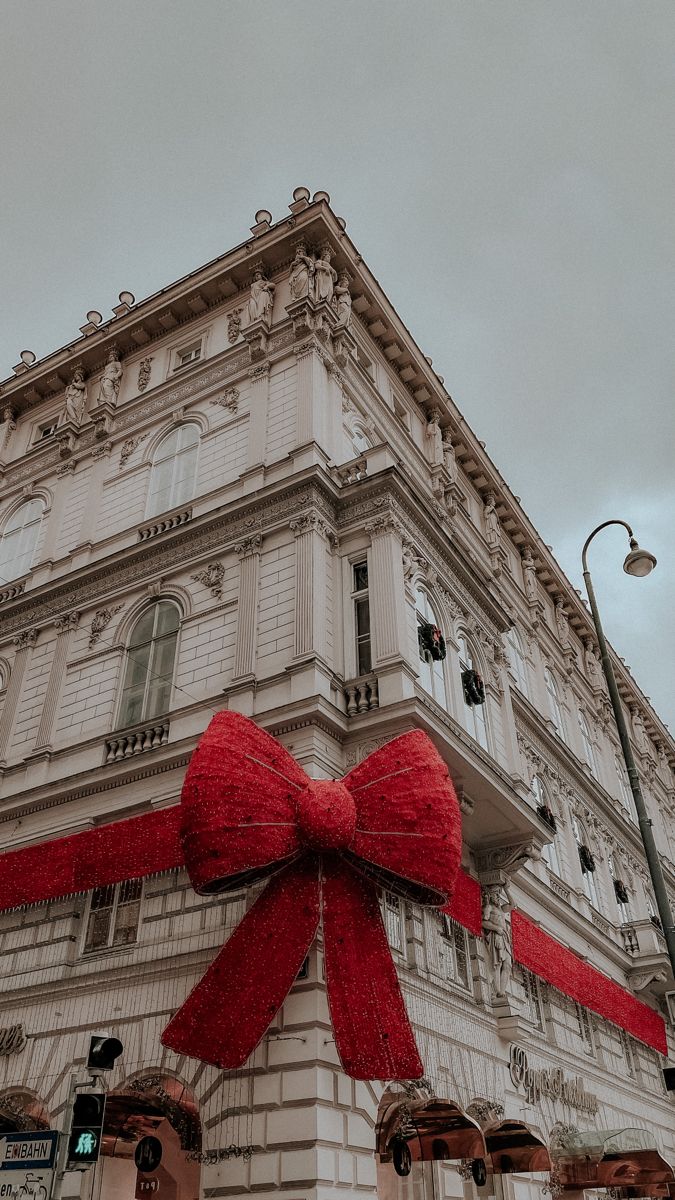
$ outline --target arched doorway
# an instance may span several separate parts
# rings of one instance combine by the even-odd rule
[[[10,1088],[0,1093],[0,1135],[15,1132],[27,1132],[47,1130],[51,1127],[50,1115],[45,1105],[38,1095],[29,1089],[21,1088]]]
[[[110,1093],[107,1097],[98,1183],[97,1200],[134,1200],[141,1192],[140,1183],[150,1184],[155,1178],[165,1200],[199,1200],[200,1182],[199,1156],[202,1144],[201,1122],[193,1093],[179,1079],[160,1072],[145,1072],[126,1081]],[[161,1143],[161,1161],[153,1171],[138,1172],[134,1156],[139,1142],[149,1136]]]

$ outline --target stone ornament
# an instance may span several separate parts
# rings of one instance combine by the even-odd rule
[[[238,307],[228,314],[227,321],[227,334],[229,343],[234,344],[238,339],[240,335],[243,307]]]
[[[240,396],[239,390],[235,388],[231,388],[222,395],[210,401],[211,405],[225,408],[233,414],[236,414],[238,410],[238,403]]]
[[[225,569],[223,564],[219,562],[215,562],[208,565],[203,571],[196,573],[191,576],[192,580],[203,585],[210,590],[212,596],[218,600],[222,599],[223,582],[225,573]]]
[[[254,270],[250,296],[247,306],[247,323],[252,324],[258,321],[264,321],[267,325],[271,324],[275,285],[265,278],[261,263]]]
[[[92,620],[88,645],[89,649],[92,650],[99,640],[103,632],[117,613],[122,609],[123,605],[120,604],[113,607],[104,608],[96,612]]]
[[[151,371],[151,364],[153,360],[152,355],[141,360],[139,367],[137,384],[139,392],[143,392],[147,387],[150,379]]]
[[[22,632],[17,636],[13,640],[14,645],[17,652],[28,649],[36,644],[38,637],[38,631],[35,627]]]
[[[86,386],[83,368],[79,365],[74,368],[71,381],[67,386],[64,393],[65,405],[65,420],[77,426],[81,424],[84,417],[86,405]]]
[[[511,933],[508,915],[510,904],[506,889],[502,887],[487,889],[483,899],[483,925],[492,979],[493,989],[496,997],[504,997],[508,991],[513,967],[513,954]]]
[[[65,633],[76,629],[79,623],[80,615],[79,611],[74,611],[60,616],[54,619],[54,624],[59,634]]]
[[[120,453],[120,460],[119,465],[121,469],[141,443],[146,440],[150,434],[147,433],[126,439],[121,448]]]
[[[123,373],[123,368],[119,359],[119,352],[114,346],[109,353],[108,360],[100,381],[100,388],[98,400],[99,404],[105,404],[116,405]]]

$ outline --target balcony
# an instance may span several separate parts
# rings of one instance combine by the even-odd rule
[[[179,527],[190,521],[192,514],[192,508],[173,512],[159,518],[147,525],[138,529],[138,541],[144,541],[168,531]]]
[[[649,918],[621,924],[620,931],[624,948],[633,960],[633,967],[629,973],[629,979],[635,990],[640,991],[649,984],[651,991],[661,994],[672,987],[672,977],[664,934]]]

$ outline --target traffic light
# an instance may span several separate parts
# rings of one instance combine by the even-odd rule
[[[98,1160],[100,1151],[106,1099],[106,1093],[80,1092],[75,1095],[71,1127],[68,1146],[68,1169],[87,1168]]]
[[[112,1069],[116,1060],[121,1054],[123,1050],[123,1045],[118,1039],[104,1035],[95,1035],[90,1038],[89,1050],[86,1065],[88,1069],[96,1071]]]

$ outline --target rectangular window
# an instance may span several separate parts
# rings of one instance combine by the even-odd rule
[[[396,894],[384,890],[382,894],[382,908],[385,927],[390,947],[400,953],[404,953],[403,906],[401,900]]]
[[[636,1079],[637,1077],[635,1058],[633,1048],[632,1040],[629,1034],[624,1029],[619,1029],[619,1034],[622,1048],[626,1064],[627,1072],[630,1078]]]
[[[118,884],[95,888],[92,894],[84,948],[84,953],[91,953],[136,942],[140,915],[142,888],[142,879],[131,879]]]
[[[576,1010],[579,1027],[579,1031],[585,1053],[594,1057],[596,1056],[596,1051],[592,1023],[589,1011],[585,1007],[576,1002]]]
[[[543,1008],[539,981],[528,969],[523,969],[522,976],[522,983],[528,1010],[528,1015],[533,1027],[544,1032],[545,1026]]]
[[[34,437],[34,443],[39,443],[53,436],[58,424],[58,418],[56,417],[50,421],[37,426]]]
[[[353,587],[352,594],[354,606],[354,621],[355,631],[357,672],[359,676],[369,674],[372,669],[371,638],[368,586],[368,566],[366,560],[353,565]]]
[[[175,352],[174,367],[174,371],[181,369],[200,359],[202,348],[202,343],[200,341],[190,346],[182,348]]]
[[[441,924],[440,933],[442,970],[445,978],[457,983],[464,988],[469,989],[471,984],[470,961],[466,931],[446,914],[441,914]]]

